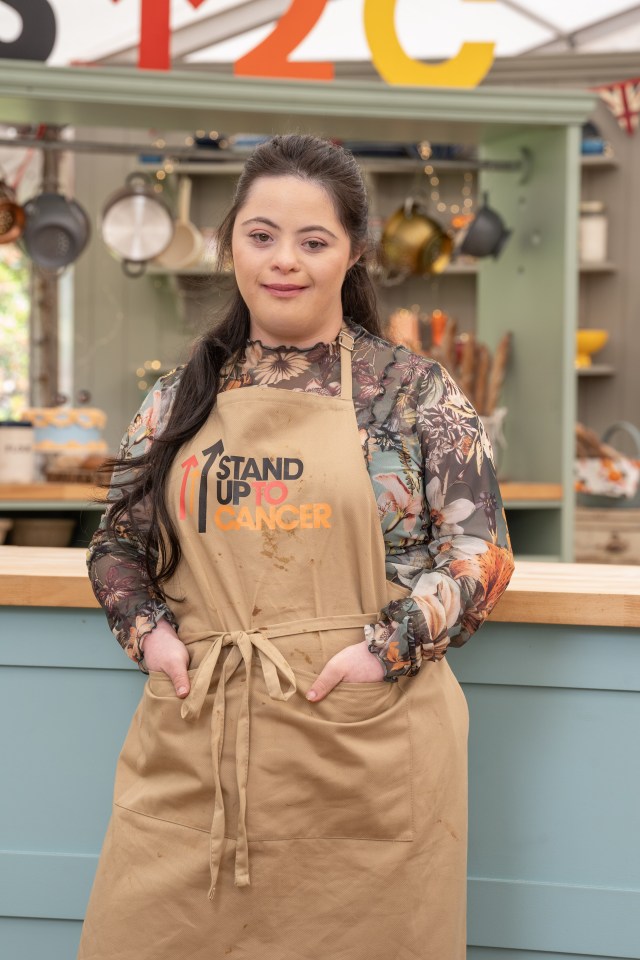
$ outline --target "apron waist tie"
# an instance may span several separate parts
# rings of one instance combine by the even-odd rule
[[[270,639],[298,634],[363,626],[376,620],[378,613],[366,614],[320,618],[285,623],[250,631],[232,631],[211,633],[199,639],[212,639],[212,645],[197,668],[193,678],[190,692],[181,705],[181,717],[189,721],[199,718],[209,690],[222,647],[231,645],[232,649],[224,662],[214,697],[211,721],[211,744],[215,793],[214,810],[210,834],[210,861],[211,883],[208,896],[211,901],[214,897],[225,838],[225,811],[221,785],[220,769],[224,739],[226,697],[225,693],[226,683],[243,661],[245,666],[246,682],[238,716],[236,743],[236,777],[238,789],[239,805],[235,859],[235,886],[250,885],[246,820],[246,809],[249,754],[249,697],[253,647],[257,649],[268,693],[272,699],[286,701],[296,692],[296,680],[292,668]],[[284,691],[280,681],[280,675],[289,682]]]

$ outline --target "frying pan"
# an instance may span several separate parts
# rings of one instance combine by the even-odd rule
[[[178,219],[175,224],[173,237],[169,245],[156,259],[159,264],[168,269],[173,270],[184,268],[200,261],[204,250],[204,238],[196,226],[189,220],[191,197],[191,179],[184,175],[180,180],[178,194]]]
[[[23,231],[26,219],[23,207],[16,202],[15,192],[4,180],[0,180],[0,244],[11,243],[18,239]]]
[[[125,186],[111,195],[103,208],[101,230],[104,241],[112,253],[121,261],[125,274],[132,277],[141,276],[144,272],[148,261],[156,257],[168,247],[174,232],[174,225],[170,210],[163,200],[155,193],[144,174],[134,172],[127,177]]]
[[[29,257],[41,268],[51,271],[60,271],[77,259],[85,247],[90,237],[91,229],[89,218],[78,202],[55,192],[44,192],[30,200],[23,206],[26,220],[22,240]]]

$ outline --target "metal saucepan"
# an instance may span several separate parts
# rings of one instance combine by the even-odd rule
[[[0,183],[0,244],[11,243],[18,239],[23,231],[26,219],[23,207],[17,203],[14,190],[2,179]]]
[[[173,236],[174,224],[169,208],[153,189],[144,174],[132,173],[126,178],[126,185],[118,190],[109,197],[102,211],[101,230],[102,236],[110,251],[121,261],[124,272],[130,277],[140,276],[145,272],[147,262],[155,258],[167,248]]]
[[[420,275],[437,274],[442,272],[450,262],[453,249],[453,240],[434,219],[428,216],[420,201],[412,197],[408,197],[403,205],[386,222],[383,229],[381,241],[384,263],[388,268]]]
[[[180,178],[178,193],[178,218],[174,226],[174,233],[169,245],[155,260],[166,269],[175,270],[188,267],[200,261],[204,250],[204,238],[198,229],[190,220],[191,189],[192,185],[190,177],[184,176]]]
[[[55,192],[44,192],[29,200],[24,206],[26,221],[22,237],[22,241],[29,256],[39,267],[50,271],[60,271],[77,259],[87,245],[91,232],[91,225],[87,214],[77,201]]]

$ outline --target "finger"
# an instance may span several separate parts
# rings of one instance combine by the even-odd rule
[[[174,672],[169,674],[170,678],[172,681],[177,696],[182,698],[188,695],[190,688],[190,683],[188,675],[185,669],[179,666]]]
[[[342,678],[339,671],[326,665],[312,685],[306,695],[307,699],[317,702],[324,698],[340,681]]]

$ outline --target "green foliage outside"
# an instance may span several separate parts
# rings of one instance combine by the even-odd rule
[[[29,296],[30,262],[24,253],[14,244],[0,245],[0,420],[18,419],[21,411],[29,403],[29,323],[30,303]]]

